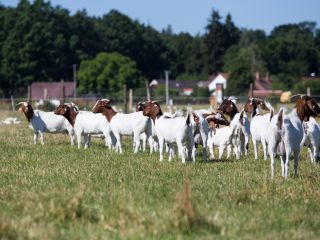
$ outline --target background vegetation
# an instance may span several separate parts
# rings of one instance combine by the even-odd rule
[[[262,74],[269,73],[274,80],[273,87],[278,88],[288,89],[301,87],[300,81],[302,76],[308,76],[312,73],[319,74],[320,69],[320,32],[315,22],[306,22],[282,25],[275,27],[269,35],[258,29],[241,29],[234,23],[230,14],[222,16],[214,9],[210,15],[205,30],[204,34],[193,36],[187,33],[174,33],[170,26],[160,31],[155,30],[152,26],[146,25],[130,18],[124,14],[114,10],[100,17],[88,16],[85,10],[79,11],[72,15],[68,10],[42,0],[31,1],[21,0],[16,8],[0,6],[0,89],[0,94],[4,96],[25,94],[27,85],[35,81],[58,81],[63,78],[66,82],[72,80],[72,65],[77,64],[79,71],[79,90],[82,94],[114,92],[124,82],[135,88],[144,87],[144,80],[149,80],[163,78],[165,68],[170,70],[172,79],[206,80],[208,76],[223,71],[228,72],[231,77],[227,91],[231,94],[242,94],[252,80],[257,70]],[[317,83],[314,90],[320,90]],[[108,67],[97,66],[105,63]],[[121,64],[113,64],[120,59]],[[123,65],[121,71],[118,65]]]

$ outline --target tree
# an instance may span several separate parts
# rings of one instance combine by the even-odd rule
[[[204,40],[207,50],[207,68],[208,74],[216,73],[222,70],[223,62],[223,57],[227,49],[231,46],[235,44],[239,41],[239,30],[235,26],[233,22],[230,14],[227,15],[225,23],[221,22],[221,17],[217,11],[213,10],[211,17],[207,26],[206,27],[206,32],[204,36]]]
[[[122,55],[118,53],[99,53],[94,60],[90,60],[82,61],[78,72],[79,86],[79,91],[82,93],[99,93],[104,95],[108,92],[108,95],[115,95],[121,92],[124,84],[127,84],[128,88],[133,88],[138,87],[141,82],[143,82],[140,71],[137,68],[136,63],[129,58]]]
[[[225,62],[224,71],[230,73],[227,85],[226,94],[229,95],[243,95],[247,93],[251,82],[252,84],[253,76],[251,66],[251,53],[249,49],[243,48],[239,48],[239,46],[232,46],[228,51],[225,56]]]

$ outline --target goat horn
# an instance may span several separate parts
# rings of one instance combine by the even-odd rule
[[[291,99],[297,96],[300,96],[301,99],[304,95],[305,97],[305,94],[296,94],[292,96],[288,99]]]
[[[27,104],[27,102],[20,102],[15,105]]]

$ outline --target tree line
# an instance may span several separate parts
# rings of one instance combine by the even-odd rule
[[[73,75],[72,68],[75,63],[78,69],[78,90],[80,94],[104,94],[121,92],[123,84],[136,89],[143,88],[145,81],[162,78],[166,69],[171,71],[170,78],[184,80],[207,80],[208,76],[220,72],[230,73],[227,94],[243,94],[249,87],[254,78],[254,74],[258,71],[262,74],[269,73],[272,79],[273,88],[302,90],[308,83],[301,82],[301,76],[318,75],[320,70],[320,31],[314,22],[304,22],[277,26],[268,35],[262,30],[250,30],[237,27],[230,14],[223,18],[216,9],[210,14],[204,33],[193,36],[188,33],[174,33],[170,26],[160,31],[132,19],[119,11],[113,10],[100,17],[89,16],[84,9],[71,15],[68,10],[58,6],[52,6],[50,2],[39,0],[32,1],[21,0],[16,7],[0,6],[0,96],[25,95],[27,86],[36,81],[48,82],[61,80],[72,81]],[[320,90],[320,84],[313,82],[310,87]]]

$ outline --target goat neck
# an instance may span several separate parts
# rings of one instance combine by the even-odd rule
[[[75,108],[71,106],[65,105],[66,110],[62,115],[67,119],[70,124],[74,127],[74,126],[78,112]]]

